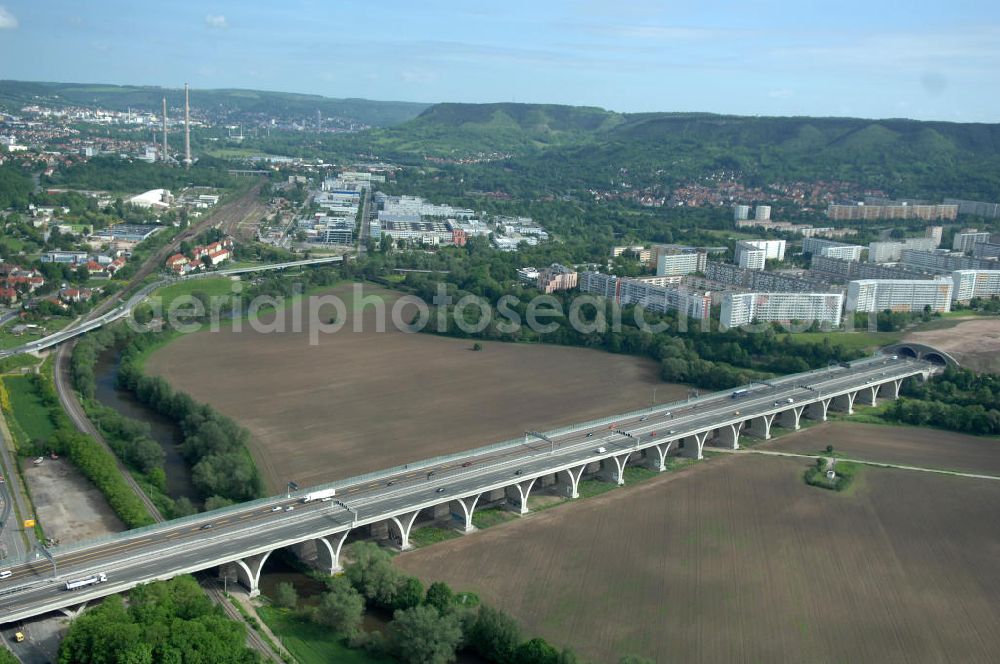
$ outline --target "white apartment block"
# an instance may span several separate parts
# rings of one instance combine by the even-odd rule
[[[932,251],[936,249],[939,241],[932,237],[923,237],[921,238],[907,238],[901,241],[877,242],[870,243],[868,249],[868,261],[874,263],[898,262],[902,257],[902,252],[907,249],[919,251]]]
[[[1000,270],[959,270],[952,273],[953,289],[953,301],[965,302],[975,297],[987,298],[1000,296]]]
[[[973,250],[974,245],[981,243],[986,243],[990,241],[991,234],[988,232],[979,232],[974,229],[970,229],[955,234],[953,241],[953,251],[969,252]]]
[[[770,240],[760,239],[758,240],[743,240],[738,243],[743,244],[755,249],[760,249],[765,251],[765,256],[767,260],[784,260],[786,245],[786,240]]]
[[[667,276],[684,275],[704,270],[707,260],[707,254],[702,252],[678,252],[674,253],[658,253],[656,263],[656,276]]]
[[[736,205],[733,207],[734,217],[734,221],[748,220],[750,215],[750,205]]]
[[[587,271],[579,274],[578,284],[581,291],[600,295],[613,300],[620,306],[638,305],[650,311],[665,313],[669,311],[677,311],[689,317],[697,319],[707,319],[711,314],[711,297],[709,293],[691,292],[681,288],[662,286],[636,279],[623,278],[596,272]]]
[[[765,270],[766,260],[766,251],[762,249],[758,249],[746,246],[738,242],[736,250],[736,262],[739,267],[744,269],[761,270]]]
[[[860,261],[861,253],[865,248],[859,245],[853,245],[812,237],[803,239],[803,253],[847,260]]]
[[[840,327],[843,305],[843,295],[838,293],[802,293],[784,292],[762,293],[726,293],[721,305],[720,328],[725,329],[736,327],[754,322],[785,322],[792,321],[815,322],[833,327]]]
[[[847,311],[867,313],[889,310],[895,312],[922,312],[928,305],[933,312],[950,312],[954,284],[951,278],[939,278],[934,280],[906,280],[870,279],[849,281],[847,299]]]

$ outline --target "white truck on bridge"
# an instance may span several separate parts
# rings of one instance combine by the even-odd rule
[[[107,581],[106,573],[101,572],[86,578],[66,582],[66,590],[70,591],[101,583]]]
[[[301,502],[306,503],[313,502],[318,500],[323,501],[331,499],[335,496],[335,489],[326,489],[308,493],[302,497]]]

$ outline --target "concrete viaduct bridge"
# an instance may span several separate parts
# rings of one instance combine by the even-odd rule
[[[139,584],[217,567],[256,595],[263,566],[273,551],[288,547],[325,573],[340,570],[342,549],[350,537],[375,537],[407,550],[413,528],[423,521],[447,519],[461,532],[473,531],[473,513],[485,507],[502,506],[521,514],[528,512],[530,496],[545,492],[576,499],[581,480],[590,476],[623,485],[627,467],[638,464],[663,472],[668,455],[702,458],[706,445],[738,448],[743,435],[767,440],[774,426],[797,430],[803,417],[824,421],[832,409],[851,414],[856,405],[897,398],[903,381],[909,377],[927,378],[938,369],[932,363],[900,356],[882,356],[760,383],[550,431],[457,454],[418,462],[318,487],[337,491],[334,499],[303,502],[304,491],[246,503],[122,533],[104,539],[50,549],[44,558],[39,552],[11,565],[12,576],[0,582],[0,623],[13,622],[56,610],[71,611],[91,600],[127,590]],[[66,582],[104,572],[108,581],[70,592]]]

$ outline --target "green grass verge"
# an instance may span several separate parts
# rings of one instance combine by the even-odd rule
[[[233,292],[232,287],[235,282],[227,276],[219,276],[185,280],[161,288],[154,292],[151,297],[160,297],[165,307],[171,302],[180,297],[189,296],[196,292],[201,292],[210,297],[215,296],[231,296]]]
[[[389,664],[396,661],[388,658],[375,657],[362,650],[348,648],[343,638],[332,633],[328,628],[314,624],[288,610],[265,606],[258,608],[258,614],[285,647],[295,658],[299,664],[328,664],[334,662],[338,664]]]
[[[515,519],[516,515],[511,512],[500,507],[494,507],[474,512],[472,519],[473,525],[478,529],[482,529],[492,527]]]
[[[416,547],[421,547],[456,538],[461,536],[461,533],[452,528],[436,526],[417,527],[410,533],[410,543]]]
[[[804,480],[808,485],[843,493],[852,486],[861,468],[860,464],[844,461],[838,461],[834,468],[836,475],[833,480],[828,479],[825,471],[816,466],[809,467],[804,476]]]
[[[903,336],[903,332],[881,332],[854,331],[850,332],[802,332],[788,335],[792,341],[809,342],[821,342],[825,339],[829,339],[831,345],[842,347],[847,350],[867,350],[898,342]]]
[[[15,437],[19,432],[25,440],[18,440],[18,444],[23,444],[35,439],[42,439],[47,440],[56,430],[49,409],[42,401],[31,376],[8,376],[3,379],[10,398],[11,412],[15,424],[14,431]]]
[[[591,478],[580,480],[578,487],[578,493],[580,499],[593,497],[618,488],[617,483]]]

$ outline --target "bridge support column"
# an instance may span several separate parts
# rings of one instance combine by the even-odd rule
[[[681,444],[683,445],[683,456],[700,460],[703,459],[703,449],[705,441],[709,433],[708,431],[683,437]]]
[[[248,591],[251,598],[260,595],[259,584],[260,577],[264,564],[273,551],[268,552],[257,554],[240,560],[236,560],[233,564],[237,573],[237,579]]]
[[[322,537],[316,539],[317,562],[317,566],[320,571],[333,575],[344,570],[340,562],[340,555],[344,544],[351,530],[341,532]]]
[[[749,429],[750,434],[763,440],[767,440],[771,438],[770,428],[775,417],[774,413],[769,415],[762,415],[751,419]]]
[[[896,400],[899,396],[899,392],[903,382],[902,378],[897,380],[892,380],[881,384],[876,388],[877,394],[883,396],[881,397]]]
[[[631,451],[623,454],[617,455],[604,460],[606,464],[609,461],[614,463],[614,467],[612,468],[610,463],[607,464],[610,471],[610,480],[620,486],[624,484],[624,477],[623,473],[629,458],[631,455]]]
[[[74,619],[80,616],[84,612],[89,603],[85,602],[81,604],[73,607],[68,607],[60,608],[59,610],[62,614],[71,619]]]
[[[805,408],[804,406],[797,406],[781,412],[777,416],[777,421],[779,426],[795,430],[800,429],[800,420]]]
[[[870,406],[875,407],[877,403],[876,399],[878,391],[878,385],[872,385],[872,386],[864,388],[858,392],[863,395]]]
[[[849,415],[853,414],[853,406],[858,393],[859,392],[855,391],[839,395],[833,398],[830,405],[834,409],[842,411]]]
[[[729,424],[723,426],[716,430],[716,435],[720,445],[729,449],[738,450],[739,446],[740,429],[738,425],[734,424]]]
[[[567,496],[572,499],[579,498],[578,488],[581,477],[588,464],[584,464],[576,467],[569,468],[559,472],[560,483],[564,489]]]
[[[665,460],[671,448],[675,441],[668,441],[670,442],[655,445],[645,449],[647,461],[651,468],[659,472],[666,471]]]
[[[399,544],[401,552],[413,548],[409,541],[409,536],[414,522],[420,510],[406,514],[390,517],[389,522],[396,527],[396,529],[399,534]]]
[[[479,500],[483,494],[476,494],[476,495],[463,498],[459,498],[452,501],[451,505],[458,504],[460,511],[451,508],[451,515],[456,522],[463,525],[458,529],[462,532],[467,533],[477,530],[472,522],[474,511]]]
[[[804,413],[807,418],[820,421],[826,421],[829,407],[831,399],[825,398],[806,406]]]
[[[516,483],[511,486],[518,492],[507,491],[508,503],[520,514],[525,514],[529,512],[528,503],[528,498],[537,478],[532,479]]]

